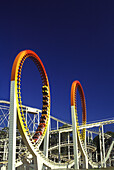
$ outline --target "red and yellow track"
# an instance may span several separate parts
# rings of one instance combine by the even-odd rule
[[[13,64],[11,76],[11,81],[15,81],[15,94],[16,98],[17,114],[17,122],[20,133],[28,148],[31,152],[31,146],[29,145],[35,145],[33,146],[39,147],[45,135],[48,125],[49,118],[50,112],[50,91],[48,78],[44,66],[42,62],[36,53],[30,50],[27,50],[20,52],[15,59],[14,63]],[[42,81],[42,86],[43,102],[42,113],[39,125],[34,136],[32,137],[29,131],[25,118],[22,106],[21,87],[21,77],[23,65],[25,61],[28,58],[32,59],[35,64],[39,70]]]
[[[79,127],[78,117],[77,110],[77,105],[76,101],[77,91],[78,89],[80,96],[81,100],[82,112],[82,124],[85,125],[86,123],[86,105],[84,93],[83,89],[79,81],[75,80],[77,81],[75,81],[72,83],[71,92],[71,106],[74,106],[75,110],[75,116],[76,122],[76,126],[78,134],[78,136],[80,136],[84,141],[85,139],[85,129],[83,129],[82,135],[80,134]]]

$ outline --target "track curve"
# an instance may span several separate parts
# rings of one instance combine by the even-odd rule
[[[82,124],[85,125],[86,125],[86,105],[84,93],[83,89],[80,82],[76,80],[76,81],[73,82],[71,88],[71,106],[74,106],[75,107],[75,111],[76,125],[77,130],[79,135],[80,135],[79,126],[78,118],[77,109],[76,96],[77,98],[77,89],[79,92],[81,100],[82,112]],[[85,129],[83,129],[82,135],[82,139],[85,140]]]
[[[20,133],[24,141],[27,146],[29,151],[34,155],[36,155],[35,147],[37,149],[38,149],[45,135],[48,125],[49,118],[50,114],[50,90],[49,83],[46,71],[42,62],[36,53],[30,50],[24,50],[19,53],[15,59],[13,64],[11,76],[11,81],[14,81],[15,85],[15,91],[17,111],[17,122]],[[31,58],[37,67],[40,73],[42,81],[42,85],[43,101],[42,113],[39,125],[36,131],[34,136],[32,137],[30,133],[26,122],[25,119],[22,106],[21,87],[21,80],[22,68],[24,63],[27,58]]]
[[[76,125],[77,137],[79,150],[80,150],[82,154],[90,165],[94,168],[98,168],[98,163],[94,162],[90,159],[89,159],[85,145],[85,143],[84,143],[86,135],[85,136],[86,132],[86,129],[84,128],[81,135],[81,133],[80,133],[78,120],[77,109],[77,105],[76,100],[77,90],[79,90],[80,98],[81,98],[82,114],[82,124],[85,125],[86,125],[86,105],[84,93],[83,89],[80,82],[76,80],[76,81],[73,82],[71,88],[71,107],[74,107],[75,115]]]

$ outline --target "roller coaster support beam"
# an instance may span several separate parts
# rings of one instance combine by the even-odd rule
[[[83,154],[83,169],[88,169],[88,160]]]
[[[89,142],[89,130],[88,132],[88,144]]]
[[[101,131],[99,126],[99,138],[100,150],[100,155],[101,163],[101,167],[103,167],[103,163],[102,152],[102,146],[101,135]]]
[[[98,158],[97,151],[96,152],[96,162],[98,162]]]
[[[15,81],[11,81],[10,94],[10,115],[9,124],[10,122],[9,126],[10,124],[9,129],[9,150],[8,165],[8,170],[15,170],[15,165],[16,149],[16,129],[17,113],[16,101],[15,90]]]
[[[60,164],[61,160],[60,159],[61,149],[60,145],[61,141],[61,133],[59,131],[59,147],[58,145],[59,149],[58,147],[59,154],[58,152],[59,156],[58,154],[59,162]]]
[[[75,169],[79,169],[79,165],[78,156],[78,147],[77,134],[76,124],[75,113],[75,107],[73,106],[71,106],[71,109],[72,121],[73,135],[73,140],[74,154],[74,162],[75,166],[74,164],[75,168]]]
[[[104,133],[103,124],[102,127],[102,138],[103,150],[103,165],[105,169],[106,167],[105,154],[105,146],[104,137]]]
[[[91,133],[91,141],[93,141],[93,136],[91,131],[90,135]]]
[[[69,145],[70,141],[70,132],[68,132],[68,158],[70,161],[70,147]]]
[[[49,134],[50,120],[50,116],[49,118],[48,125],[45,137],[44,138],[44,154],[46,157],[47,159],[48,157],[48,153],[49,139]]]
[[[34,169],[37,170],[43,170],[43,164],[42,159],[41,161],[39,156],[38,154],[35,158],[34,156]]]
[[[59,122],[57,120],[57,131],[59,127]]]
[[[47,130],[44,138],[44,147],[43,145],[44,149],[42,150],[44,150],[44,154],[47,159],[48,157],[48,153],[49,139],[49,135],[50,121],[50,115],[49,118]],[[47,169],[44,167],[43,167],[43,170]],[[38,168],[38,170],[39,170],[39,169]]]
[[[87,151],[87,146],[86,135],[86,129],[85,131],[85,138],[84,143],[86,151]]]

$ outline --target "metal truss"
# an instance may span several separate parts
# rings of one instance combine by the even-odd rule
[[[51,120],[51,122],[54,121],[55,123],[55,127],[51,127],[50,125],[50,140],[52,140],[52,136],[55,134],[58,134],[58,138],[56,143],[55,146],[50,146],[48,150],[50,160],[57,162],[60,162],[60,160],[64,162],[66,162],[67,160],[68,164],[69,164],[73,166],[75,164],[72,162],[74,158],[75,157],[71,154],[74,152],[71,152],[73,145],[72,141],[69,139],[69,135],[72,135],[72,128],[71,124],[65,122],[52,116],[50,116]],[[34,134],[35,130],[37,129],[42,111],[42,110],[39,109],[26,106],[23,106],[23,108],[27,124],[30,130],[31,134]],[[1,130],[5,129],[4,131],[6,132],[6,130],[9,126],[9,114],[10,116],[9,109],[10,103],[6,101],[0,101],[0,128]],[[9,145],[8,138],[8,133],[5,134],[5,138],[1,138],[0,141],[0,164],[1,166],[6,163],[7,163],[8,159],[8,143]],[[88,142],[91,137],[92,140],[92,134],[100,135],[99,134],[99,133],[89,129],[89,128],[96,127],[100,127],[103,125],[110,124],[114,123],[114,120],[112,119],[113,120],[109,119],[111,120],[106,120],[95,122],[91,124],[90,123],[86,125],[86,127],[88,130],[86,130],[87,136],[87,138]],[[17,142],[16,149],[17,160],[19,159],[20,155],[26,151],[27,149],[23,142],[21,137],[18,131],[17,130],[17,134],[16,138]],[[98,155],[95,145],[94,147],[91,143],[87,143],[87,151],[91,158],[92,156],[93,158],[93,154],[89,154],[93,152],[94,152],[94,158],[91,159],[93,159],[98,163],[96,164],[100,164],[100,162],[98,162]],[[113,155],[114,151],[114,142],[112,142],[107,151],[106,149],[105,158],[106,162],[110,163],[111,166],[112,159],[111,155]],[[63,133],[67,133],[68,137],[66,141],[62,142],[61,140],[62,136]],[[67,148],[68,152],[67,155],[61,155],[61,152],[62,148]],[[59,124],[60,125],[64,125],[67,124],[68,128],[60,128]],[[23,164],[21,160],[21,162],[17,161],[17,166],[21,166]],[[111,135],[107,135],[106,133],[105,138],[109,139]],[[29,152],[28,158],[26,159],[32,160],[32,159]],[[58,153],[56,155],[52,153],[56,149]],[[79,129],[85,128],[85,126],[80,125]],[[80,159],[80,167],[83,163]],[[55,129],[56,127],[56,131],[51,129]],[[103,142],[101,145],[103,146]]]

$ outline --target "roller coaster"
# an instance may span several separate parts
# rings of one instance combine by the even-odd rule
[[[47,74],[43,64],[41,60],[36,53],[30,50],[26,50],[19,53],[15,59],[13,65],[11,75],[10,100],[10,102],[6,101],[0,101],[1,116],[0,121],[0,127],[5,127],[4,132],[5,136],[0,138],[0,145],[1,160],[0,164],[2,170],[27,169],[31,169],[40,170],[44,168],[51,169],[62,169],[71,168],[80,169],[97,168],[110,166],[114,166],[114,141],[111,136],[105,133],[103,126],[114,123],[114,118],[108,120],[98,121],[90,123],[87,123],[86,116],[86,103],[83,89],[80,82],[76,80],[72,83],[71,90],[71,110],[72,124],[65,122],[54,117],[50,115],[50,88]],[[42,83],[42,110],[22,105],[21,86],[22,70],[24,63],[27,58],[30,58],[35,64],[39,71],[41,77]],[[80,126],[78,121],[77,96],[78,91],[80,96],[82,112],[82,123]],[[92,134],[95,134],[99,136],[99,145],[100,151],[98,156],[97,146],[94,145],[92,141],[93,141]],[[54,120],[56,123],[56,129],[52,129],[51,125]],[[98,127],[98,132],[93,131],[87,129]],[[110,144],[108,148],[106,148],[105,142],[109,140],[110,139]],[[65,140],[62,141],[62,137],[65,133]],[[68,150],[63,155],[62,150]]]

